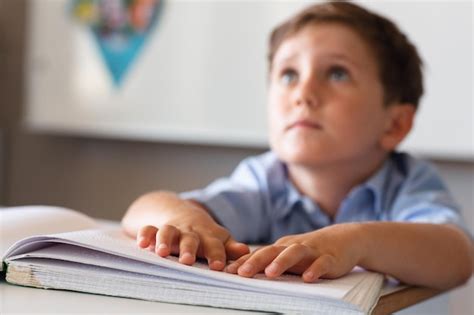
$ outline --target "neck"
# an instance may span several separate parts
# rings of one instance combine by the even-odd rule
[[[367,157],[362,157],[361,161],[357,161],[326,164],[323,166],[312,166],[288,163],[288,171],[290,179],[299,191],[310,198],[317,203],[320,208],[332,218],[334,218],[341,203],[348,194],[352,188],[362,183],[372,176],[382,165],[388,155],[384,154],[375,157],[371,159]]]

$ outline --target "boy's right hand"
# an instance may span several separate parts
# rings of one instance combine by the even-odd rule
[[[129,209],[122,222],[125,229],[137,224],[136,220],[142,221],[138,217],[152,219],[145,224],[153,223],[149,225],[141,224],[136,234],[137,243],[139,247],[146,248],[153,246],[155,252],[163,257],[173,254],[179,255],[179,262],[188,265],[192,265],[198,257],[207,259],[210,269],[215,270],[223,270],[226,264],[227,259],[236,259],[248,253],[249,249],[247,245],[235,241],[227,230],[215,222],[205,208],[194,202],[180,199],[173,193],[158,192],[145,195],[138,199]]]

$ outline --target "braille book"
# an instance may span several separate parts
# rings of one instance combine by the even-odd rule
[[[384,283],[384,275],[357,268],[344,277],[333,280],[320,280],[314,283],[304,283],[299,276],[286,274],[271,280],[260,274],[252,278],[246,278],[223,272],[210,270],[205,262],[198,261],[192,266],[180,264],[174,256],[163,258],[154,253],[152,249],[140,249],[133,239],[124,234],[119,225],[104,225],[76,211],[62,208],[42,206],[28,206],[0,209],[0,253],[3,257],[3,271],[7,282],[18,285],[48,289],[68,290],[152,301],[282,313],[355,314],[369,314],[376,304]]]

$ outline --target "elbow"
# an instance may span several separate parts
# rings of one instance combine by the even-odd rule
[[[460,267],[460,275],[458,285],[462,285],[468,282],[472,276],[472,275],[474,271],[474,245],[470,239],[466,239],[466,249],[465,256],[466,256],[463,261],[463,263]]]
[[[462,266],[460,267],[458,272],[458,276],[448,287],[448,288],[452,288],[460,286],[462,286],[468,283],[472,276],[473,272],[473,260],[471,256],[469,263],[467,262]]]
[[[445,226],[451,231],[445,235],[445,244],[447,251],[444,251],[439,257],[439,261],[445,261],[437,267],[438,271],[430,275],[430,280],[423,284],[422,285],[441,290],[448,290],[466,284],[470,279],[474,271],[474,243],[470,237],[463,231],[457,227],[448,225],[450,226]],[[437,276],[432,276],[437,273]]]
[[[474,244],[472,240],[462,231],[458,231],[461,239],[460,244],[458,251],[458,264],[455,266],[456,270],[456,276],[451,280],[453,280],[448,287],[452,288],[466,284],[470,279],[474,271]]]

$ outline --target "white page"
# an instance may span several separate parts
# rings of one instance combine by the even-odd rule
[[[216,279],[197,273],[191,273],[150,264],[89,249],[72,245],[60,244],[40,249],[16,257],[35,258],[48,258],[73,262],[104,267],[127,271],[141,274],[157,276],[184,282],[201,283],[207,285],[220,286],[245,290],[251,290],[248,286],[231,282],[223,282],[222,279]],[[348,277],[335,280],[320,280],[317,285],[322,287],[327,286],[328,290],[328,297],[337,298],[341,298],[341,292],[345,292],[351,289],[357,281],[355,278],[361,277],[355,274]],[[285,282],[296,284],[303,284],[300,277],[293,275],[284,275],[272,281]],[[196,262],[193,267],[203,270],[208,270],[207,264]],[[263,281],[270,281],[261,274],[254,277]],[[270,292],[269,288],[261,289],[255,289],[261,292]],[[167,259],[179,264],[174,256]],[[223,272],[211,271],[214,275],[219,274],[224,274]],[[239,276],[226,274],[228,276],[234,278]],[[339,287],[337,291],[332,290],[335,286]],[[314,284],[304,284],[306,286],[314,286]]]
[[[35,235],[59,233],[99,227],[94,220],[83,214],[73,210],[59,207],[47,206],[22,206],[20,207],[14,207],[0,208],[0,257],[3,257],[9,247],[18,240]]]

